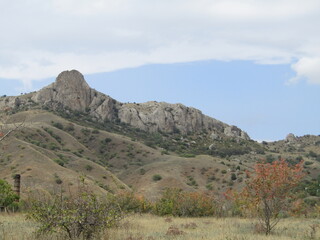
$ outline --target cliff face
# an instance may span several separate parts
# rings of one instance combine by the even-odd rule
[[[119,121],[149,132],[161,131],[167,133],[178,132],[182,134],[193,133],[205,131],[217,136],[221,135],[249,140],[249,136],[244,132],[235,126],[230,126],[222,122],[203,114],[198,109],[187,107],[181,104],[172,104],[161,102],[149,102],[138,104],[129,103],[125,104],[119,102],[106,95],[99,92],[89,87],[81,73],[75,70],[61,72],[54,83],[33,94],[32,99],[34,102],[45,105],[54,109],[64,107],[77,111],[86,112],[101,121],[107,120],[114,121]],[[14,107],[17,103],[17,98],[13,98],[8,100],[10,107]],[[2,100],[0,103],[0,108],[9,107]]]
[[[204,115],[197,109],[187,107],[181,104],[170,104],[162,102],[146,102],[148,103],[136,104],[123,104],[119,110],[119,119],[123,122],[150,132],[160,131],[169,133],[178,132],[185,134],[195,132],[200,132],[204,130],[214,131],[222,132],[225,126],[223,123],[214,119]]]

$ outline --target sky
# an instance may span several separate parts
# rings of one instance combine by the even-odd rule
[[[83,73],[92,87],[122,102],[143,102],[152,100],[183,104],[200,109],[205,114],[243,129],[255,140],[282,140],[289,132],[301,136],[307,134],[320,135],[320,31],[320,0],[314,0],[132,0],[0,0],[0,73],[0,95],[18,95],[23,92],[35,91],[54,81],[55,77],[63,70],[76,69]]]

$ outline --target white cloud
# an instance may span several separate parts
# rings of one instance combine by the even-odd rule
[[[320,34],[318,30],[320,19],[320,0],[268,0],[169,0],[48,0],[8,1],[0,0],[0,27],[2,34],[0,41],[0,78],[20,79],[30,89],[33,81],[55,76],[64,69],[76,68],[85,73],[91,73],[109,71],[151,63],[170,63],[212,59],[219,60],[251,60],[261,64],[292,63],[294,58],[299,61],[291,67],[298,73],[291,83],[306,77],[310,83],[319,85],[318,68]]]
[[[293,84],[301,80],[306,79],[307,82],[311,84],[320,84],[320,57],[318,58],[313,58],[303,57],[296,63],[292,65],[292,69],[297,73],[295,77],[291,78],[288,83]]]

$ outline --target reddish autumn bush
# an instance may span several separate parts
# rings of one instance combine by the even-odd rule
[[[249,212],[257,215],[264,227],[264,230],[267,235],[271,233],[271,230],[275,227],[279,220],[279,216],[281,212],[289,209],[289,200],[293,201],[293,196],[290,191],[299,183],[304,176],[303,169],[303,161],[294,166],[290,166],[283,158],[279,161],[275,161],[271,163],[259,163],[254,166],[254,171],[250,173],[246,173],[251,177],[248,179],[246,187],[239,193],[230,191],[226,193],[226,197],[233,199],[237,210],[242,213]]]

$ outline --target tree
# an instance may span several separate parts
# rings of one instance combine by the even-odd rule
[[[8,207],[12,206],[19,198],[20,197],[16,194],[14,192],[9,184],[9,183],[4,180],[0,179],[0,207],[4,207],[6,211],[7,207]]]
[[[270,163],[260,163],[255,165],[253,172],[247,174],[254,175],[248,179],[246,187],[245,187],[240,194],[232,194],[228,193],[227,195],[231,196],[242,207],[250,208],[257,213],[266,234],[269,235],[278,222],[281,211],[287,209],[288,205],[288,200],[292,189],[300,182],[304,175],[303,170],[303,161],[294,166],[290,166],[283,158],[281,160]]]

